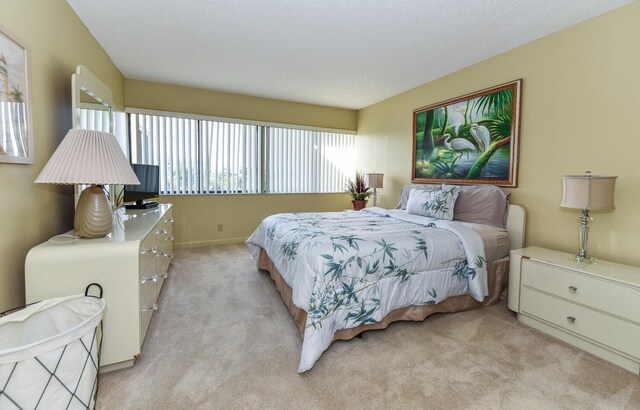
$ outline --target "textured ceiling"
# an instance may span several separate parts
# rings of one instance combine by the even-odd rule
[[[67,0],[125,77],[270,98],[355,109],[364,107],[625,4],[632,0],[254,0]]]

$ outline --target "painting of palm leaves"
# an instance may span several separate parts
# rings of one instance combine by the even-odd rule
[[[508,187],[517,187],[517,168],[519,133],[519,121],[522,81],[521,79],[414,110],[413,117],[413,150],[412,183],[430,183],[439,182],[458,183],[463,182],[492,184]]]

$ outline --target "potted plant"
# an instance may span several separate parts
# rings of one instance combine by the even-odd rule
[[[372,193],[366,183],[364,173],[356,172],[354,181],[350,179],[347,183],[345,192],[349,194],[352,199],[353,209],[358,211],[366,207],[368,201],[368,197],[372,195]]]

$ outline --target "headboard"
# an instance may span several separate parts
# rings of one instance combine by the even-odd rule
[[[509,245],[510,250],[517,249],[524,247],[526,220],[526,210],[520,205],[511,204],[510,203],[506,229],[509,231],[510,247]]]

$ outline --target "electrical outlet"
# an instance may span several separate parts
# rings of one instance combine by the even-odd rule
[[[217,231],[219,232],[223,232],[223,224],[218,224],[217,227]]]

